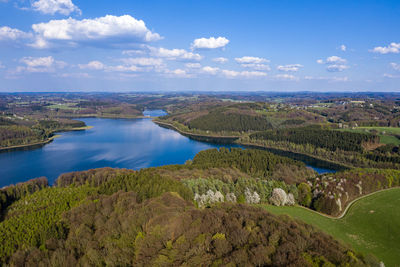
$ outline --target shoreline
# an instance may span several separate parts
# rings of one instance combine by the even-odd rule
[[[184,131],[181,130],[172,124],[164,122],[162,122],[153,119],[152,121],[161,127],[163,127],[174,130],[182,135],[192,138],[191,137],[196,140],[201,139],[205,140],[206,139],[214,139],[215,141],[220,140],[232,141],[232,143],[241,137],[239,136],[223,136],[207,135],[197,134]]]
[[[176,131],[181,134],[190,138],[191,137],[196,140],[203,141],[207,141],[207,139],[214,139],[215,141],[219,141],[223,140],[230,141],[237,144],[247,147],[259,149],[270,150],[268,149],[280,151],[284,153],[290,153],[294,155],[302,156],[318,161],[337,166],[335,169],[350,169],[355,167],[348,166],[342,163],[324,159],[320,158],[316,156],[303,153],[295,152],[279,148],[269,147],[257,144],[241,142],[237,140],[239,140],[241,136],[220,136],[206,135],[196,134],[188,132],[183,131],[179,129],[175,126],[169,123],[157,121],[158,120],[153,120],[153,122],[160,126],[165,126],[165,127]]]
[[[61,135],[57,134],[56,134],[52,136],[43,141],[27,144],[4,147],[0,148],[0,152],[3,152],[17,150],[23,148],[27,148],[46,145],[47,144],[51,142],[56,138],[61,137]],[[55,131],[52,133],[57,133],[73,131],[79,131],[88,130],[93,128],[93,126],[85,126],[83,127],[67,128]]]
[[[349,166],[348,166],[342,163],[329,160],[325,159],[323,159],[317,156],[304,153],[289,151],[291,150],[287,150],[280,148],[270,147],[257,144],[249,143],[242,143],[240,142],[241,145],[249,147],[254,147],[258,149],[272,150],[276,150],[281,151],[287,153],[291,153],[297,155],[308,157],[316,160],[328,163],[328,164],[337,165],[337,167],[347,169],[351,169],[355,167]]]

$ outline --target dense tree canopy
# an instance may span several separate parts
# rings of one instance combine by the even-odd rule
[[[232,148],[231,149],[223,148],[218,149],[220,150],[214,149],[205,150],[198,153],[193,160],[193,165],[204,168],[217,167],[234,167],[242,171],[251,175],[263,177],[272,175],[274,171],[283,166],[292,165],[305,168],[304,163],[290,159],[286,157],[279,156],[264,150]]]
[[[363,151],[363,143],[374,143],[378,142],[378,138],[376,135],[333,130],[320,128],[314,126],[312,127],[293,128],[270,130],[262,132],[251,134],[251,139],[256,139],[289,142],[299,144],[308,144],[334,151],[338,149],[348,151]]]
[[[272,129],[272,124],[264,117],[245,114],[235,113],[225,113],[219,110],[218,110],[192,120],[188,123],[188,127],[203,130],[207,130],[215,132],[226,131],[259,131],[263,130]]]
[[[63,239],[48,239],[41,250],[34,247],[17,251],[11,258],[10,263],[17,265],[30,265],[75,266],[79,265],[100,266],[172,266],[185,265],[189,266],[236,265],[310,266],[314,265],[323,266],[364,266],[371,263],[341,245],[330,237],[303,223],[293,221],[287,217],[278,217],[270,214],[260,208],[229,204],[202,210],[196,209],[192,204],[173,194],[168,193],[141,203],[137,203],[135,193],[131,192],[124,193],[120,192],[80,206],[66,213],[62,220],[69,233]]]

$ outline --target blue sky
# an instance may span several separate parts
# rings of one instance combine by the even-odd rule
[[[186,1],[144,0],[140,1],[100,0],[94,1],[72,0],[0,0],[0,92],[15,91],[181,91],[185,90],[222,91],[384,91],[400,92],[400,1],[316,1],[291,1],[287,0],[253,1],[220,0],[216,1]]]

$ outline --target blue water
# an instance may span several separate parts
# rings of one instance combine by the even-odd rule
[[[143,113],[144,116],[153,117],[158,117],[163,116],[168,114],[163,110],[144,110]]]
[[[193,158],[199,151],[211,148],[217,148],[221,145],[198,142],[185,137],[174,131],[160,127],[148,119],[111,119],[87,118],[81,120],[94,128],[87,130],[61,133],[61,137],[57,138],[52,142],[40,148],[22,151],[15,151],[0,153],[0,187],[28,180],[35,177],[46,176],[51,183],[62,173],[102,167],[113,167],[137,169],[170,164],[182,164],[189,159]]]
[[[0,187],[25,181],[32,178],[46,176],[51,184],[62,173],[102,167],[112,167],[136,169],[172,164],[182,164],[186,161],[193,158],[199,151],[211,148],[217,148],[227,145],[210,144],[192,140],[172,130],[163,128],[155,124],[149,119],[112,119],[86,118],[81,120],[93,128],[88,130],[61,133],[61,137],[57,138],[52,142],[39,148],[29,150],[5,152],[0,153]]]

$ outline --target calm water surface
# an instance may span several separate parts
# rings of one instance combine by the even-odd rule
[[[0,153],[0,187],[28,180],[35,177],[46,176],[52,184],[61,173],[104,167],[112,167],[136,169],[172,164],[182,164],[189,159],[193,158],[199,151],[211,148],[218,148],[225,145],[212,144],[195,141],[181,135],[175,131],[163,128],[155,124],[149,119],[113,119],[87,118],[81,120],[94,128],[85,131],[65,132],[51,143],[36,149]],[[146,113],[145,115],[157,116],[165,114],[159,113]],[[316,171],[325,172],[324,168]]]
[[[102,167],[113,167],[137,169],[170,164],[183,164],[186,160],[191,159],[201,150],[220,147],[220,145],[203,143],[189,139],[171,130],[160,127],[148,119],[111,119],[87,118],[81,120],[94,128],[85,131],[65,132],[49,144],[37,149],[21,151],[16,151],[0,153],[0,187],[45,175],[51,183],[62,173]]]

